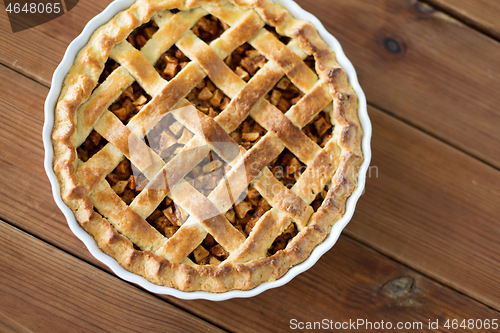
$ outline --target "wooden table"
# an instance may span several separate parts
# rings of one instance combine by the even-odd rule
[[[451,319],[500,319],[500,28],[500,2],[493,0],[349,0],[297,0],[302,7],[316,15],[340,42],[356,69],[369,103],[369,111],[373,124],[373,159],[365,194],[360,201],[355,215],[336,245],[312,268],[283,287],[265,292],[257,297],[220,302],[188,301],[151,294],[118,278],[92,257],[83,245],[70,231],[62,214],[53,201],[48,181],[43,169],[43,151],[41,137],[43,106],[53,72],[70,41],[78,35],[88,20],[101,11],[111,1],[85,0],[64,16],[36,28],[12,34],[4,8],[0,5],[0,148],[0,240],[2,247],[0,258],[0,332],[135,331],[288,331],[291,319],[304,322],[328,319],[340,322],[361,319],[377,322],[418,322],[439,321],[439,331],[487,331],[479,329],[448,330],[442,326]]]

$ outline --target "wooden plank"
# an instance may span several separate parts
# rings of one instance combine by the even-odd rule
[[[432,5],[460,19],[468,24],[497,39],[500,39],[500,2],[488,0],[426,0]]]
[[[91,266],[68,254],[0,221],[0,241],[2,245],[2,254],[0,258],[0,331],[25,332],[84,332],[109,331],[132,332],[144,331],[151,332],[180,331],[189,332],[198,331],[221,332],[220,329],[96,268]]]
[[[434,321],[439,320],[439,329],[435,332],[449,332],[443,327],[447,319],[474,318],[490,319],[499,318],[500,314],[426,278],[412,270],[408,269],[342,235],[337,244],[318,261],[313,268],[297,277],[285,286],[268,291],[251,299],[237,299],[214,304],[207,301],[182,301],[171,299],[173,303],[186,307],[198,315],[211,317],[214,323],[226,329],[250,332],[273,332],[290,331],[291,320],[295,319],[299,322],[330,320],[338,322],[361,319],[372,322],[391,322],[395,329],[398,322],[420,322],[427,326],[429,320]],[[375,331],[362,326],[358,331],[367,332]],[[408,330],[413,332],[428,331],[426,326],[422,329]],[[380,332],[395,331],[381,328]],[[480,333],[485,330],[475,330]]]
[[[0,43],[5,46],[0,51],[0,62],[15,70],[36,80],[50,87],[52,75],[55,69],[62,59],[65,51],[71,41],[79,35],[89,20],[98,14],[112,2],[111,0],[98,0],[93,1],[79,1],[78,5],[66,14],[54,20],[34,28],[13,34],[6,14],[0,16]],[[0,1],[0,11],[5,13],[4,3]]]
[[[21,228],[38,237],[46,239],[43,235],[59,240],[56,244],[67,251],[73,252],[77,251],[86,252],[85,246],[81,243],[67,237],[69,229],[64,217],[51,197],[51,188],[43,168],[44,151],[41,136],[43,121],[43,105],[48,89],[35,82],[20,75],[0,65],[0,89],[2,96],[0,100],[0,148],[0,167],[2,171],[0,175],[0,218],[12,222]],[[24,95],[29,91],[29,98],[18,98]],[[91,254],[84,254],[86,259],[91,259]]]
[[[359,208],[348,230],[349,234],[422,271],[498,309],[499,305],[500,286],[495,256],[500,250],[499,244],[493,241],[496,234],[492,229],[499,213],[498,193],[500,173],[442,143],[387,116],[372,107],[370,111],[374,124],[374,164],[379,170],[379,178],[369,180],[368,189],[359,204]],[[47,89],[5,68],[0,68],[0,76],[6,78],[0,82],[0,91],[4,92],[0,107],[3,111],[0,123],[0,165],[3,171],[0,175],[0,217],[33,234],[79,257],[99,265],[70,231],[62,215],[53,202],[42,164],[43,153],[39,135],[42,125],[42,116],[41,109]],[[364,306],[373,310],[374,319],[380,309],[372,307],[370,298],[351,298],[348,293],[337,297],[351,283],[362,285],[371,279],[377,279],[370,288],[380,288],[384,283],[406,271],[395,263],[388,264],[399,273],[390,276],[381,271],[362,273],[364,264],[352,265],[359,255],[376,262],[387,262],[386,258],[372,254],[361,255],[367,248],[344,245],[346,248],[331,251],[322,261],[306,274],[300,284],[267,292],[260,297],[261,303],[241,301],[245,308],[234,309],[242,312],[235,318],[230,309],[240,301],[219,303],[187,302],[175,301],[180,306],[202,314],[217,311],[221,321],[230,322],[244,318],[248,322],[263,316],[262,304],[278,299],[285,299],[293,304],[289,311],[302,312],[302,306],[296,307],[293,298],[310,300],[309,308],[315,309],[313,301],[329,290],[327,286],[317,287],[323,281],[338,281],[339,285],[329,296],[335,304],[340,300],[337,310],[345,306],[350,310]],[[23,91],[30,91],[30,99],[16,98]],[[284,306],[274,308],[266,306],[267,311],[277,311]],[[301,290],[301,284],[312,285],[307,290]],[[350,242],[344,239],[333,249]],[[478,218],[469,224],[467,218]],[[336,280],[330,277],[340,271]]]
[[[500,169],[500,153],[497,146],[500,141],[500,115],[497,111],[500,100],[500,64],[498,58],[500,43],[472,29],[439,11],[429,12],[418,2],[411,0],[400,1],[396,0],[383,1],[297,0],[303,8],[315,14],[332,34],[337,37],[356,69],[369,102],[386,111],[479,158]]]
[[[370,115],[374,124],[373,153],[371,176],[367,183],[366,192],[360,201],[356,217],[346,229],[347,234],[366,243],[396,259],[458,290],[495,308],[500,310],[500,291],[498,258],[500,258],[500,219],[500,172],[431,137],[424,135],[419,131],[370,107]]]
[[[440,12],[428,12],[423,4],[412,0],[361,0],[353,1],[331,0],[298,0],[299,4],[319,18],[330,32],[338,38],[358,72],[361,83],[371,103],[403,119],[500,169],[500,154],[496,146],[500,139],[500,114],[496,111],[500,101],[500,63],[497,56],[500,51],[499,43]],[[69,42],[75,38],[89,19],[101,11],[110,1],[81,1],[72,11],[62,17],[36,28],[14,34],[10,33],[0,34],[0,41],[5,47],[0,52],[0,62],[47,85]],[[5,15],[0,18],[0,31],[10,31]]]
[[[500,292],[498,260],[500,256],[498,218],[500,211],[498,204],[500,200],[500,172],[388,116],[373,107],[369,109],[374,126],[374,137],[373,142],[374,156],[366,191],[358,204],[357,210],[345,233],[431,277],[495,308],[500,309]],[[342,256],[352,256],[347,254],[330,255],[329,251],[324,260],[332,263]],[[330,272],[343,265],[334,264],[324,270]],[[307,294],[314,298],[321,298],[308,289]],[[331,252],[343,251],[338,243]],[[323,270],[315,266],[310,272],[316,275],[316,269]],[[313,277],[312,281],[321,281],[320,277]],[[358,268],[353,268],[352,272],[359,272]],[[270,299],[279,298],[271,294]],[[349,278],[343,277],[331,281]],[[328,272],[323,279],[328,279]],[[434,299],[442,299],[440,295]]]
[[[285,287],[270,291],[251,299],[242,299],[216,303],[210,302],[170,300],[203,316],[230,330],[245,332],[274,332],[289,331],[294,319],[298,322],[330,320],[338,322],[361,319],[374,323],[383,321],[395,325],[399,322],[421,323],[427,326],[429,321],[439,320],[441,328],[435,332],[446,332],[443,326],[447,320],[470,318],[491,319],[500,318],[500,314],[472,300],[438,284],[370,250],[343,236],[334,249],[318,262],[313,270],[298,277]],[[215,332],[219,330],[196,318],[63,252],[0,221],[0,239],[3,245],[3,253],[0,257],[0,267],[9,268],[0,270],[0,329],[15,332],[54,332],[108,330],[162,332],[166,330]],[[495,330],[469,330],[482,332]]]

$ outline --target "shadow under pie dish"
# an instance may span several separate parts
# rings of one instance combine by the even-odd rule
[[[369,142],[362,147],[367,135],[368,120],[361,126],[358,117],[360,106],[361,89],[353,90],[352,80],[337,62],[335,54],[310,23],[294,18],[285,7],[270,1],[149,1],[136,1],[95,30],[88,41],[79,51],[66,74],[56,104],[52,106],[53,124],[51,130],[53,153],[50,162],[62,200],[99,250],[113,258],[126,270],[156,285],[186,291],[205,291],[211,293],[256,289],[269,282],[280,280],[293,267],[315,258],[310,254],[323,243],[336,223],[351,216],[354,206],[347,213],[346,200],[364,184]],[[151,290],[150,284],[118,274]],[[151,291],[180,295],[155,288]]]

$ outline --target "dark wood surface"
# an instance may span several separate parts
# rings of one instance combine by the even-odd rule
[[[500,141],[500,113],[495,112],[500,102],[500,62],[498,58],[499,42],[469,27],[457,20],[421,2],[410,0],[357,0],[353,1],[331,0],[297,0],[301,6],[317,16],[325,26],[341,43],[348,57],[356,68],[361,84],[370,103],[416,127],[500,169],[500,153],[494,144]],[[9,47],[0,54],[0,62],[44,84],[49,86],[53,71],[59,63],[69,42],[79,34],[87,22],[104,8],[110,1],[87,0],[81,3],[66,15],[51,22],[16,34],[16,48]],[[1,45],[10,44],[11,33],[0,35]],[[387,47],[389,39],[398,42],[399,50],[390,51]],[[9,31],[8,21],[3,20],[0,24],[1,31]]]
[[[500,103],[500,63],[498,55],[499,42],[420,2],[405,0],[368,0],[346,1],[317,0],[313,1],[298,1],[305,9],[316,14],[330,32],[337,37],[357,70],[361,84],[369,102],[390,114],[496,167],[500,168],[500,155],[497,144],[500,140],[500,114],[497,110]],[[387,48],[395,42],[398,47]],[[333,10],[323,10],[329,6]]]
[[[361,318],[373,321],[419,321],[457,319],[500,319],[499,241],[500,231],[500,131],[499,92],[500,84],[500,45],[493,33],[484,33],[483,25],[495,26],[495,2],[477,0],[472,3],[490,11],[484,14],[465,1],[431,0],[437,10],[424,3],[402,0],[355,1],[301,0],[299,4],[317,16],[339,40],[356,69],[370,105],[369,112],[374,126],[372,166],[365,195],[361,198],[355,215],[337,244],[315,266],[286,285],[253,298],[222,302],[190,301],[154,296],[117,278],[91,256],[83,245],[71,232],[52,198],[49,184],[43,169],[43,149],[41,139],[44,101],[53,71],[60,61],[69,42],[79,34],[85,23],[103,9],[110,1],[81,1],[72,11],[60,18],[36,28],[12,34],[5,14],[0,19],[0,41],[4,46],[0,52],[0,167],[0,229],[5,254],[0,260],[0,332],[49,331],[49,323],[63,331],[100,331],[118,327],[123,330],[140,331],[141,321],[147,321],[151,331],[163,327],[163,331],[222,329],[230,331],[287,331],[290,320],[315,321],[326,318],[338,321]],[[385,46],[389,37],[399,43],[402,51],[394,53]],[[39,295],[32,297],[31,290],[39,290]]]
[[[437,7],[450,13],[466,23],[488,35],[489,35],[498,40],[500,39],[500,2],[492,0],[428,0],[429,3]]]
[[[0,221],[0,240],[4,248],[0,259],[0,290],[1,297],[0,306],[0,331],[7,326],[14,332],[20,331],[47,332],[96,331],[101,330],[127,332],[145,331],[150,332],[180,331],[189,332],[197,331],[220,332],[220,329],[143,291],[132,285],[118,279],[42,241]]]

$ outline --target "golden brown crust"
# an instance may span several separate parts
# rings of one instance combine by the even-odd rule
[[[154,283],[186,291],[203,290],[213,292],[222,292],[235,289],[246,290],[281,277],[293,266],[305,260],[314,248],[325,239],[333,224],[343,216],[347,199],[356,187],[358,170],[362,160],[361,142],[362,130],[357,117],[358,101],[345,72],[336,61],[335,55],[311,24],[293,18],[284,7],[266,0],[138,0],[135,4],[95,31],[88,43],[79,53],[64,82],[56,109],[53,134],[54,156],[54,169],[60,183],[62,200],[74,211],[77,222],[94,238],[100,250],[117,260],[125,269],[142,276]],[[249,114],[269,132],[250,151],[220,152],[233,167],[229,175],[241,190],[251,182],[273,206],[257,223],[247,240],[220,228],[228,221],[219,213],[205,220],[197,210],[170,240],[161,235],[144,220],[167,194],[175,186],[187,186],[181,180],[208,152],[200,146],[206,141],[217,151],[216,142],[229,141],[222,131],[232,132]],[[183,97],[207,75],[233,102],[213,121],[205,120],[201,123],[206,137],[195,136],[183,149],[194,149],[195,154],[180,154],[167,164],[161,163],[149,169],[149,179],[157,178],[164,188],[146,188],[129,207],[119,200],[104,179],[125,156],[130,158],[126,140],[110,132],[107,138],[110,143],[83,165],[78,166],[76,149],[95,127],[105,133],[111,129],[121,131],[126,138],[132,133],[140,139],[162,116],[176,106],[186,105]],[[118,123],[107,109],[112,102],[134,79],[154,98],[126,127]],[[268,186],[276,183],[266,165],[286,147],[309,166],[291,190],[281,186],[278,191],[265,193]],[[246,40],[270,60],[247,84],[227,68],[222,60]],[[218,240],[232,250],[229,258],[220,266],[198,266],[185,259],[188,251],[202,242],[208,230],[220,236]],[[285,73],[307,95],[284,115],[263,98]],[[332,140],[322,149],[302,134],[301,129],[332,100],[333,104],[334,135]],[[151,66],[174,43],[194,60],[174,79],[166,83]],[[231,26],[224,36],[209,46],[192,34],[188,29],[207,12],[217,16]],[[155,15],[156,22],[162,22],[158,35],[139,52],[124,40],[134,29],[150,20]],[[285,249],[267,257],[266,249],[293,219],[300,231]],[[101,99],[90,96],[109,56],[122,65],[109,80],[96,89]],[[212,210],[225,212],[231,204],[216,190],[206,199],[199,199],[213,202]],[[332,185],[322,206],[313,214],[309,205],[330,179]],[[265,23],[274,27],[279,34],[293,38],[289,49],[273,35],[262,27]],[[307,55],[314,56],[319,77],[301,61]],[[98,209],[105,218],[94,212],[94,202],[107,202]],[[181,10],[176,16],[165,10],[175,8]]]

